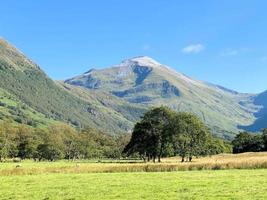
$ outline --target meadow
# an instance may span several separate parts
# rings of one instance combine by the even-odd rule
[[[39,162],[25,161],[21,163],[0,163],[0,199],[73,199],[144,199],[267,199],[267,183],[267,152],[263,153],[225,154],[202,158],[197,158],[191,163],[181,163],[177,157],[173,158],[164,159],[162,163],[142,163],[138,160],[133,163],[127,163],[127,161],[110,160],[96,161],[82,161],[70,162],[66,161],[50,162]]]
[[[65,160],[54,162],[35,162],[28,160],[18,163],[8,162],[4,163],[0,163],[0,175],[8,176],[9,175],[30,175],[48,173],[105,173],[128,172],[166,172],[177,171],[210,170],[243,169],[267,169],[267,152],[259,152],[255,153],[229,154],[223,154],[193,159],[193,162],[187,162],[181,163],[178,157],[167,158],[163,159],[161,163],[151,163],[153,162],[145,163],[140,160],[91,160],[65,161]]]

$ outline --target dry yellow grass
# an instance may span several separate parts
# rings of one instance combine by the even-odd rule
[[[258,153],[229,154],[223,154],[209,157],[199,158],[194,159],[191,163],[187,162],[183,163],[180,162],[180,158],[175,157],[163,159],[163,163],[88,163],[66,162],[23,162],[20,167],[16,168],[17,164],[13,163],[4,163],[0,164],[0,175],[23,175],[49,173],[87,173],[120,172],[165,172],[174,171],[197,170],[209,170],[232,169],[254,169],[267,168],[267,152],[262,152]]]

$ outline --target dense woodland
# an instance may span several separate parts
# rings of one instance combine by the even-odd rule
[[[57,124],[52,126],[48,129],[32,129],[24,125],[20,125],[16,126],[8,121],[3,121],[0,125],[0,160],[3,161],[9,158],[25,159],[44,160],[48,160],[52,161],[60,159],[66,159],[70,160],[79,159],[106,158],[119,158],[124,147],[129,140],[130,135],[123,135],[115,137],[109,135],[96,130],[88,128],[77,131],[71,126],[64,124]]]

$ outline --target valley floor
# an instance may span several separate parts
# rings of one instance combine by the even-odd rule
[[[267,169],[259,169],[257,170],[217,170],[172,172],[132,173],[98,173],[76,174],[50,174],[27,175],[5,176],[0,176],[0,199],[27,199],[36,200],[44,199],[63,200],[61,199],[93,200],[102,199],[100,200],[139,199],[161,199],[159,200],[183,199],[267,199]]]
[[[84,161],[70,162],[66,161],[48,162],[42,162],[24,161],[20,163],[6,162],[8,163],[0,163],[0,200],[13,199],[24,200],[63,200],[99,200],[152,199],[168,200],[177,199],[262,199],[267,199],[267,152],[260,153],[247,153],[234,155],[230,154],[223,154],[210,157],[194,159],[192,163],[181,163],[179,157],[163,159],[163,163],[142,163],[137,160],[135,164],[128,161],[119,161],[103,160],[99,163],[92,161]]]

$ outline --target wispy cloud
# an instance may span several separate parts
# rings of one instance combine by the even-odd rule
[[[205,48],[205,46],[201,44],[192,44],[190,45],[189,45],[183,48],[182,51],[183,53],[190,54],[196,54],[204,50]]]

